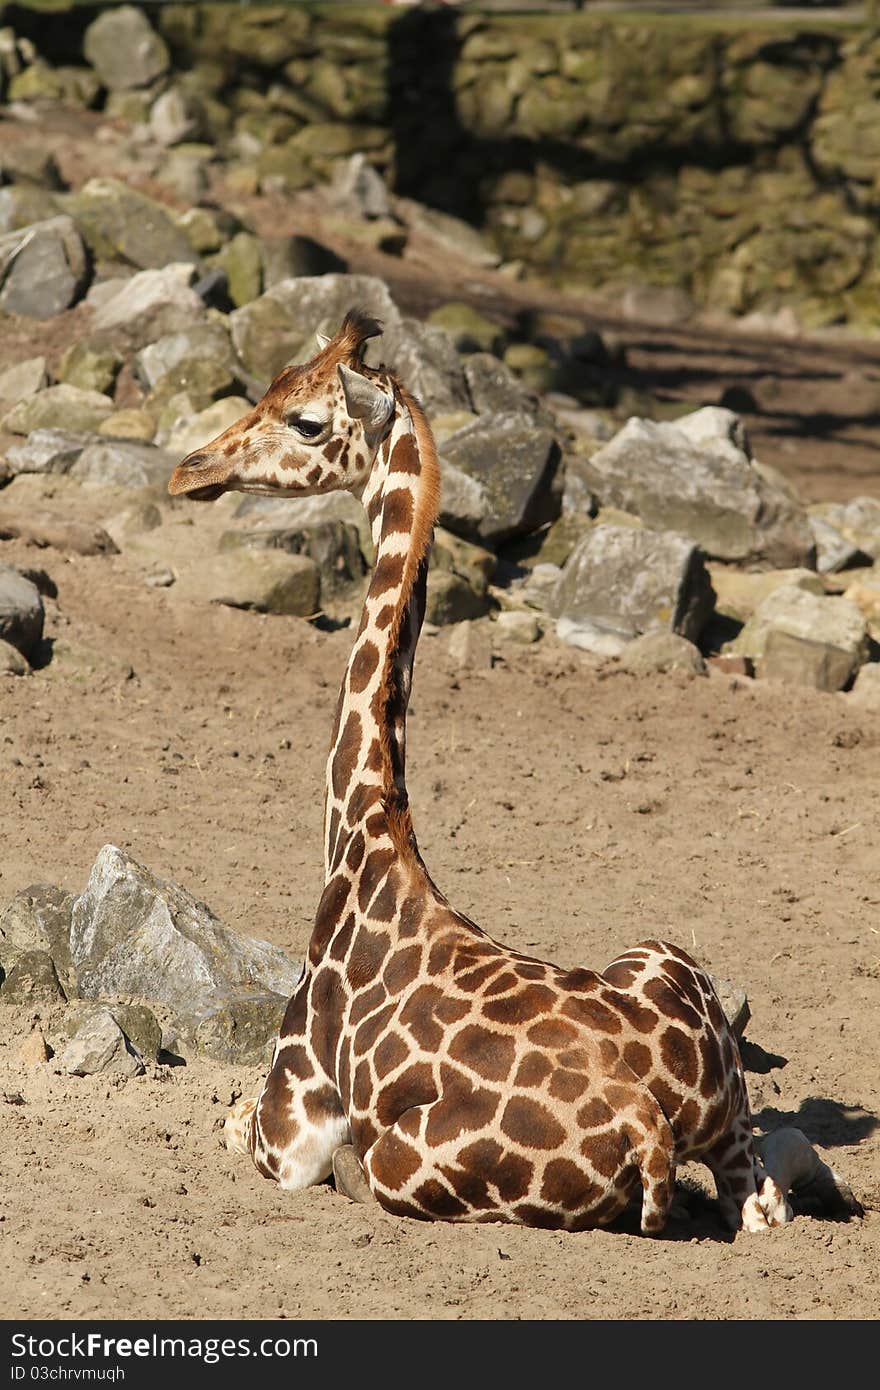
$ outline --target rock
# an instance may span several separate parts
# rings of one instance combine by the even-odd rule
[[[36,1000],[52,1001],[66,998],[52,959],[45,950],[29,950],[19,953],[10,964],[0,987],[0,1001],[7,1002],[12,1001],[26,1003]]]
[[[552,606],[554,594],[562,574],[561,566],[539,560],[531,569],[520,592],[521,599],[530,607],[549,612]]]
[[[715,654],[706,658],[706,665],[711,670],[716,670],[725,675],[737,677],[746,677],[751,678],[754,674],[753,663],[747,657],[729,655]]]
[[[351,156],[338,170],[331,183],[330,198],[336,205],[367,219],[392,219],[392,211],[388,189],[382,177],[361,151]]]
[[[862,666],[857,675],[851,690],[846,697],[849,703],[872,710],[880,712],[880,662],[875,661]]]
[[[14,185],[0,188],[0,235],[28,228],[33,224],[50,220],[59,214],[55,194],[47,190],[22,184]]]
[[[256,528],[270,530],[295,531],[338,521],[352,527],[358,533],[361,552],[370,565],[373,559],[373,544],[368,520],[361,502],[345,490],[307,497],[286,499],[278,497],[265,497],[254,494],[242,496],[235,512],[236,520],[249,518]]]
[[[564,512],[549,528],[541,542],[538,554],[540,562],[553,564],[562,567],[567,561],[578,542],[591,530],[593,524],[591,518],[583,513]],[[529,559],[523,559],[521,563],[528,565]]]
[[[22,145],[4,149],[0,155],[0,177],[4,183],[25,183],[38,185],[48,189],[59,190],[65,186],[54,154],[49,150],[35,146]]]
[[[69,216],[57,216],[35,223],[23,230],[8,233],[0,238],[0,311],[41,319],[50,318],[71,306],[84,290],[89,272],[84,243],[74,222]]]
[[[746,992],[734,982],[709,975],[725,1016],[738,1040],[742,1038],[751,1016],[750,1008]]]
[[[48,1061],[52,1055],[47,1045],[46,1040],[39,1026],[35,1026],[16,1051],[16,1059],[22,1066],[29,1068],[41,1065]]]
[[[592,490],[593,479],[589,474],[589,465],[584,459],[567,455],[565,460],[564,487],[562,499],[562,514],[591,517],[595,515],[598,509],[598,502]]]
[[[698,648],[691,642],[673,632],[647,632],[636,638],[623,649],[619,662],[625,669],[644,674],[662,673],[671,670],[681,670],[696,675],[707,675],[706,663]]]
[[[86,29],[83,41],[83,51],[87,61],[96,71],[104,85],[112,91],[144,87],[168,70],[169,54],[164,41],[153,29],[143,11],[129,5],[123,5],[101,13]]]
[[[162,1028],[152,1011],[144,1004],[113,1002],[110,1011],[112,1016],[136,1052],[145,1059],[156,1061],[162,1048]]]
[[[478,352],[466,358],[463,369],[471,405],[476,414],[534,414],[537,407],[536,398],[523,385],[512,371],[490,353]]]
[[[262,254],[259,240],[249,232],[242,231],[236,234],[212,259],[212,264],[221,267],[226,273],[229,298],[237,308],[255,300],[262,291]]]
[[[586,624],[626,642],[646,631],[672,631],[695,642],[712,609],[714,595],[701,551],[687,538],[670,532],[655,532],[623,527],[598,525],[579,542],[563,570],[552,599],[551,610],[557,617],[579,625]]]
[[[133,442],[152,443],[156,429],[155,421],[147,411],[137,408],[116,411],[99,425],[96,433],[103,437]]]
[[[95,259],[132,265],[140,270],[157,269],[176,263],[196,264],[198,258],[185,234],[166,207],[118,180],[107,178],[92,178],[75,193],[60,196],[59,202],[75,223]]]
[[[718,613],[740,623],[746,623],[765,599],[778,588],[787,585],[821,596],[826,595],[821,577],[814,571],[803,569],[791,569],[756,572],[746,572],[711,563],[708,567],[716,598],[715,608]]]
[[[459,262],[463,261],[475,267],[494,267],[500,264],[500,256],[482,235],[467,222],[436,209],[407,199],[397,199],[396,207],[410,229],[433,242]]]
[[[396,373],[429,414],[440,414],[469,408],[469,397],[463,369],[452,340],[443,330],[410,318],[388,322],[381,339],[368,345],[366,359],[368,363],[381,361]]]
[[[401,318],[384,282],[376,278],[360,275],[322,274],[281,281],[255,300],[232,313],[229,319],[233,345],[246,370],[259,382],[267,384],[288,363],[309,360],[317,351],[315,333],[320,332],[328,336],[335,334],[349,309],[359,305],[379,320],[387,330]]]
[[[828,691],[843,689],[866,658],[866,627],[864,618],[855,605],[843,599],[822,597],[784,584],[766,598],[735,640],[725,645],[724,652],[745,656],[754,662],[757,676],[776,679]]]
[[[556,623],[556,635],[560,641],[598,656],[618,656],[625,648],[628,639],[620,632],[599,623],[595,623],[587,619],[576,621],[561,616]]]
[[[12,365],[0,371],[0,416],[4,415],[21,401],[34,395],[43,389],[48,383],[45,357],[39,356]]]
[[[173,1015],[177,1029],[192,1040],[204,1024],[201,1048],[212,1056],[212,1017],[225,1008],[246,1008],[256,995],[274,995],[286,1002],[299,979],[300,965],[275,946],[231,932],[205,907],[179,886],[159,879],[111,844],[99,852],[86,890],[74,903],[71,948],[83,996],[96,997],[119,994],[162,1006]],[[266,1039],[273,1030],[267,1023]]]
[[[233,1000],[202,1016],[191,1035],[192,1041],[198,1051],[221,1063],[251,1065],[269,1064],[287,1005],[287,998],[277,993],[263,992]]]
[[[278,239],[264,239],[261,243],[263,266],[263,281],[265,289],[270,289],[287,279],[319,276],[329,274],[347,274],[348,264],[332,250],[310,237],[297,234],[292,236]]]
[[[29,664],[16,648],[4,640],[0,640],[0,675],[23,676],[29,674],[30,670]]]
[[[870,496],[859,496],[845,503],[819,504],[811,508],[811,519],[819,518],[834,527],[844,539],[848,541],[861,552],[880,560],[880,501]]]
[[[484,484],[445,459],[441,468],[441,493],[439,515],[439,524],[450,531],[460,535],[478,535],[482,524],[488,516],[490,507],[487,491]]]
[[[0,523],[0,533],[24,539],[29,544],[44,548],[49,547],[65,552],[83,555],[118,554],[118,548],[105,530],[100,526],[94,523],[57,520],[52,513],[40,514],[29,513],[24,522]]]
[[[498,614],[495,624],[495,629],[499,638],[520,645],[531,645],[541,638],[541,628],[539,622],[533,614],[515,610],[509,610]]]
[[[449,302],[432,311],[428,317],[428,323],[441,329],[448,334],[458,352],[473,353],[500,353],[504,344],[504,333],[498,325],[467,303]]]
[[[425,617],[427,622],[440,626],[459,623],[487,614],[490,605],[487,594],[476,591],[467,579],[451,570],[436,568],[429,571]]]
[[[740,422],[732,412],[712,407],[670,423],[657,423],[635,417],[608,443],[591,456],[586,471],[600,500],[634,513],[651,529],[676,531],[693,539],[713,558],[738,562],[765,562],[780,568],[793,565],[812,565],[815,545],[802,507],[768,481],[750,457]]]
[[[114,286],[96,310],[93,321],[93,330],[118,340],[130,351],[154,342],[165,335],[184,331],[206,316],[206,309],[203,301],[191,286],[195,275],[193,265],[177,263],[165,266],[161,269],[145,270]]]
[[[34,951],[46,953],[50,956],[68,994],[76,992],[76,979],[70,952],[70,929],[74,895],[52,885],[38,884],[21,890],[11,901],[0,916],[0,961],[5,960],[10,952],[18,953]]]
[[[164,445],[168,452],[178,460],[193,451],[205,445],[251,410],[251,402],[240,396],[226,396],[192,416],[180,419],[167,434]],[[164,437],[161,430],[158,438]]]
[[[819,573],[831,574],[870,563],[871,557],[843,535],[841,531],[822,516],[812,513],[807,516],[816,546],[816,566]]]
[[[14,647],[29,660],[36,655],[43,636],[44,611],[42,600],[37,587],[12,567],[0,563],[0,638]]]
[[[633,285],[623,292],[621,306],[625,317],[660,326],[673,326],[691,319],[696,311],[696,304],[685,291],[674,286]]]
[[[160,94],[151,107],[149,118],[150,132],[159,145],[166,147],[180,144],[186,141],[199,141],[205,132],[205,119],[202,104],[196,96],[179,85],[173,85]]]
[[[61,383],[47,388],[20,402],[3,419],[3,427],[12,433],[28,435],[33,431],[59,429],[76,433],[87,433],[93,430],[114,411],[114,404],[111,398],[101,393]]]
[[[134,488],[165,484],[177,461],[177,457],[153,445],[118,439],[98,439],[87,444],[68,471],[70,476],[81,482],[95,485]]]
[[[869,624],[880,625],[880,574],[872,569],[859,572],[859,577],[849,584],[843,593],[843,598],[855,604],[862,613]]]
[[[198,602],[217,603],[232,607],[308,618],[319,613],[321,581],[318,566],[308,556],[275,551],[252,551],[243,549],[207,558],[193,571],[181,577],[174,590],[182,599]]]
[[[467,474],[483,486],[489,509],[474,531],[463,533],[492,547],[535,530],[560,514],[560,497],[553,487],[560,459],[559,448],[551,432],[538,426],[526,416],[487,415],[449,437],[442,447],[442,460]]]
[[[450,657],[457,666],[462,669],[485,670],[492,668],[492,649],[491,634],[484,625],[464,620],[455,627],[449,637],[448,650]]]
[[[81,338],[67,349],[60,360],[56,375],[59,382],[82,389],[107,394],[111,392],[123,360],[120,354],[108,345],[85,338]]]
[[[155,390],[169,375],[173,375],[176,390],[187,390],[189,373],[206,361],[214,363],[227,381],[231,380],[236,365],[234,352],[224,322],[212,319],[164,336],[144,347],[133,359],[133,370],[138,381],[149,391]]]
[[[108,1008],[95,1010],[90,1017],[75,1033],[58,1055],[58,1064],[69,1074],[83,1076],[101,1073],[120,1074],[128,1076],[142,1075],[145,1069],[142,1058],[131,1045]]]
[[[30,473],[66,473],[92,438],[90,434],[62,429],[34,429],[22,443],[9,446],[6,453],[7,463],[14,475]]]
[[[320,569],[322,593],[344,590],[361,582],[368,569],[361,551],[359,530],[350,523],[338,520],[317,521],[297,527],[279,527],[271,525],[271,516],[267,515],[254,529],[230,531],[221,536],[220,551],[226,551],[242,546],[258,549],[278,550],[310,557]]]

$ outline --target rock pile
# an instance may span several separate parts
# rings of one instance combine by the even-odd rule
[[[223,925],[209,909],[176,884],[163,881],[114,846],[106,845],[98,854],[85,891],[76,898],[52,886],[37,885],[21,891],[0,915],[0,1003],[40,1003],[56,1006],[53,1044],[59,1066],[76,1075],[110,1071],[134,1076],[143,1072],[145,1062],[173,1062],[199,1055],[226,1063],[260,1063],[268,1061],[287,1001],[298,980],[302,966],[274,945],[240,936]]]

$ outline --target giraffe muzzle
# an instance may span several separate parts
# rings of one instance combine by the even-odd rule
[[[218,468],[212,456],[207,451],[196,451],[185,458],[174,471],[168,483],[168,493],[173,496],[184,496],[193,501],[212,501],[221,495],[226,489],[225,482],[218,480]]]

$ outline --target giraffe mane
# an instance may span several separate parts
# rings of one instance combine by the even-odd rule
[[[363,353],[365,343],[371,338],[380,336],[383,330],[381,322],[371,315],[363,307],[357,306],[347,312],[341,326],[321,355],[333,360],[360,363]]]

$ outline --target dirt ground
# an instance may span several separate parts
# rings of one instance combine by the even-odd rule
[[[258,1087],[262,1073],[195,1062],[130,1080],[66,1077],[52,1063],[24,1068],[16,1055],[37,1014],[51,1043],[59,1013],[0,1005],[0,1301],[4,1318],[875,1319],[880,1313],[880,1070],[876,1035],[880,1001],[880,718],[833,696],[729,677],[633,676],[546,639],[533,648],[499,647],[492,671],[456,672],[442,632],[420,644],[410,722],[409,781],[417,832],[429,870],[454,904],[507,944],[563,964],[599,967],[647,934],[667,937],[749,992],[749,1081],[757,1129],[797,1124],[850,1183],[867,1210],[847,1225],[800,1215],[790,1226],[758,1237],[722,1231],[703,1169],[681,1171],[685,1215],[671,1221],[662,1239],[644,1239],[628,1227],[571,1235],[500,1226],[421,1225],[350,1203],[329,1185],[284,1195],[220,1146],[218,1131],[229,1101]],[[352,632],[319,632],[303,621],[186,604],[172,590],[149,589],[133,555],[83,557],[14,540],[0,544],[0,561],[46,568],[59,592],[45,603],[52,660],[29,677],[0,683],[0,906],[35,881],[82,891],[98,850],[108,841],[202,897],[230,926],[303,953],[319,893],[323,766],[335,699]],[[832,377],[845,404],[847,373],[871,380],[880,356],[877,345],[757,342],[719,329],[664,331],[617,321],[643,368],[716,401],[725,383],[776,373],[788,411],[768,424],[764,456],[828,499],[874,490],[877,424],[864,410],[822,436],[802,415]],[[125,501],[57,481],[36,492],[0,491],[0,515],[30,501],[58,518],[107,520]],[[48,346],[52,357],[77,330],[76,312],[50,326],[20,324],[0,346],[2,365]],[[198,554],[210,511],[182,506],[166,513],[180,554]],[[434,293],[412,266],[396,264],[413,303]],[[533,292],[494,288],[511,312]]]

